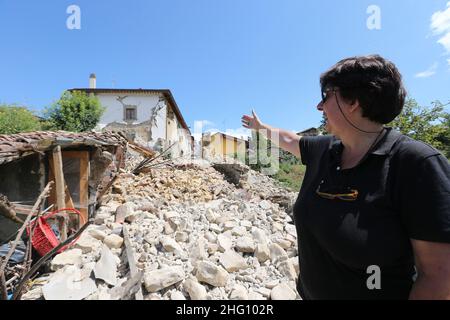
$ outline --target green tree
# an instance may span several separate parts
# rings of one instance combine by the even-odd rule
[[[48,121],[47,126],[47,130],[62,130],[76,132],[88,131],[95,128],[105,110],[101,105],[97,97],[87,95],[85,92],[78,91],[68,92],[70,91],[65,91],[57,102],[45,111],[45,115]]]
[[[319,132],[323,135],[325,135],[329,134],[326,129],[326,118],[324,113],[323,112],[322,117],[320,124],[318,128]]]
[[[441,126],[441,132],[437,134],[436,139],[442,146],[442,150],[441,150],[445,156],[449,159],[450,159],[450,113],[446,113],[444,116],[444,119]]]
[[[11,105],[0,105],[0,134],[13,134],[22,132],[26,132],[40,130],[41,126],[38,118],[30,111],[26,107]]]
[[[443,110],[445,105],[438,101],[433,102],[431,107],[421,107],[414,99],[410,98],[406,102],[401,114],[396,119],[387,125],[396,129],[402,133],[416,140],[419,140],[431,145],[442,152],[449,148],[450,131],[449,120],[449,114]]]

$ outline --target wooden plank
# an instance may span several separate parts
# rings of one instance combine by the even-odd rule
[[[62,158],[65,159],[69,158],[76,159],[80,159],[80,176],[79,189],[71,191],[78,193],[80,198],[78,206],[75,206],[69,190],[66,183],[65,186],[65,208],[75,208],[79,210],[82,214],[85,222],[88,218],[88,190],[89,170],[85,171],[85,174],[83,174],[83,166],[87,166],[89,168],[89,151],[62,151]],[[74,227],[80,228],[82,225],[79,217],[69,213],[70,225]],[[50,167],[49,174],[49,182],[55,179],[53,174],[54,170],[53,159],[49,157],[49,163]],[[56,194],[53,189],[48,202],[56,205]]]
[[[54,173],[53,157],[49,157],[48,159],[49,163],[48,178],[48,182],[52,181],[55,182]],[[50,190],[50,194],[47,200],[47,201],[49,205],[54,204],[54,209],[56,209],[56,193],[55,188],[53,188]]]
[[[79,153],[80,157],[80,212],[81,212],[85,222],[88,220],[88,200],[89,196],[88,194],[89,172],[89,152],[84,151]],[[80,226],[81,228],[81,223]]]
[[[75,231],[79,229],[81,227],[80,218],[77,214],[69,212],[68,211],[69,227]],[[66,183],[65,186],[65,207],[68,208],[75,208],[75,206],[68,187]]]
[[[65,207],[68,208],[75,208],[72,197],[71,198],[70,190],[68,188],[67,184],[65,184]]]
[[[89,151],[62,151],[62,155],[64,159],[67,158],[73,158],[78,159],[84,156],[84,153],[89,153]]]
[[[53,150],[52,155],[53,155],[54,175],[55,179],[56,201],[57,209],[61,209],[65,207],[65,190],[64,186],[65,186],[64,178],[62,157],[61,150],[60,146],[56,146]],[[65,241],[67,238],[67,216],[63,211],[59,216],[61,217],[60,222],[61,241]]]

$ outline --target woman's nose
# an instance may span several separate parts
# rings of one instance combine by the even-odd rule
[[[319,111],[323,111],[323,105],[322,101],[318,103],[317,108]]]

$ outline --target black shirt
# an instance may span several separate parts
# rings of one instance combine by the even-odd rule
[[[306,166],[305,177],[294,208],[294,218],[297,230],[300,268],[300,275],[297,287],[300,294],[304,299],[408,299],[415,274],[413,250],[410,239],[450,243],[450,166],[448,160],[435,149],[426,144],[412,139],[399,133],[391,128],[387,128],[386,133],[356,167],[345,170],[339,169],[343,144],[333,136],[305,136],[300,139],[301,160]],[[321,181],[355,189],[359,192],[356,201],[330,200],[317,196],[316,191]],[[381,289],[368,289],[367,280],[374,273],[368,266],[379,266]]]

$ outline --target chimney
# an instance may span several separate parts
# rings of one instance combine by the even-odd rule
[[[96,89],[96,76],[94,73],[90,75],[89,82],[89,88],[92,89]]]

